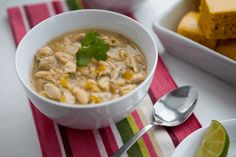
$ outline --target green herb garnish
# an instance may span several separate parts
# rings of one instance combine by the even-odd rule
[[[101,38],[99,33],[92,31],[94,32],[88,32],[85,37],[81,42],[81,47],[77,53],[76,52],[76,56],[77,62],[76,61],[77,66],[83,66],[87,65],[92,58],[94,58],[99,61],[100,60],[106,60],[107,58],[106,54],[109,49],[110,49],[109,45],[105,43],[104,39]]]

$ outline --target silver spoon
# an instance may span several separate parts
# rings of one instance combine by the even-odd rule
[[[193,87],[189,86],[183,86],[172,91],[162,97],[155,103],[153,111],[153,123],[149,124],[142,129],[135,135],[117,151],[111,156],[114,157],[119,157],[123,155],[140,137],[150,129],[153,127],[158,125],[163,126],[167,126],[169,127],[176,126],[184,122],[191,115],[196,104],[198,95],[196,90]]]

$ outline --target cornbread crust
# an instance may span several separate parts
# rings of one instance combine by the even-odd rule
[[[222,39],[232,38],[236,38],[236,0],[201,0],[200,11],[200,17],[199,21],[203,31],[207,38]]]
[[[229,40],[220,41],[218,45],[217,46],[216,51],[236,61],[236,39],[227,39]]]
[[[177,30],[178,33],[201,44],[206,46],[212,49],[215,49],[216,44],[216,40],[214,39],[207,39],[203,33],[200,26],[199,25],[199,13],[192,11],[188,13],[182,18],[182,19],[179,24]]]

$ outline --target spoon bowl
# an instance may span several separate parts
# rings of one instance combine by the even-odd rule
[[[178,125],[184,122],[191,114],[196,104],[198,95],[196,90],[193,87],[189,86],[183,86],[172,91],[162,97],[155,103],[153,113],[153,118],[154,122],[158,125],[169,126],[169,127]]]
[[[188,118],[192,113],[197,101],[198,95],[197,91],[191,86],[182,86],[168,93],[159,99],[155,104],[153,108],[153,123],[149,124],[142,129],[135,135],[116,152],[114,153],[112,157],[119,157],[123,155],[140,137],[150,129],[153,127],[158,125],[171,127],[176,126],[182,123],[188,119]]]

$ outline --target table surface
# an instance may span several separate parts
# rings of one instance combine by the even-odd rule
[[[30,108],[28,104],[28,100],[18,79],[15,70],[15,65],[14,61],[15,55],[15,47],[7,19],[6,8],[14,5],[38,2],[41,0],[0,0],[0,69],[1,74],[0,81],[0,102],[1,106],[0,115],[0,156],[21,157],[26,157],[31,156],[38,157],[42,156],[32,115]],[[199,101],[194,111],[200,122],[204,126],[209,124],[212,119],[223,120],[236,118],[236,87],[235,87],[220,80],[211,75],[177,59],[167,53],[154,33],[151,26],[154,19],[167,8],[170,7],[179,0],[147,0],[143,5],[138,8],[135,13],[141,23],[150,30],[158,45],[159,51],[167,67],[172,75],[178,86],[185,85],[193,85],[199,91]]]

